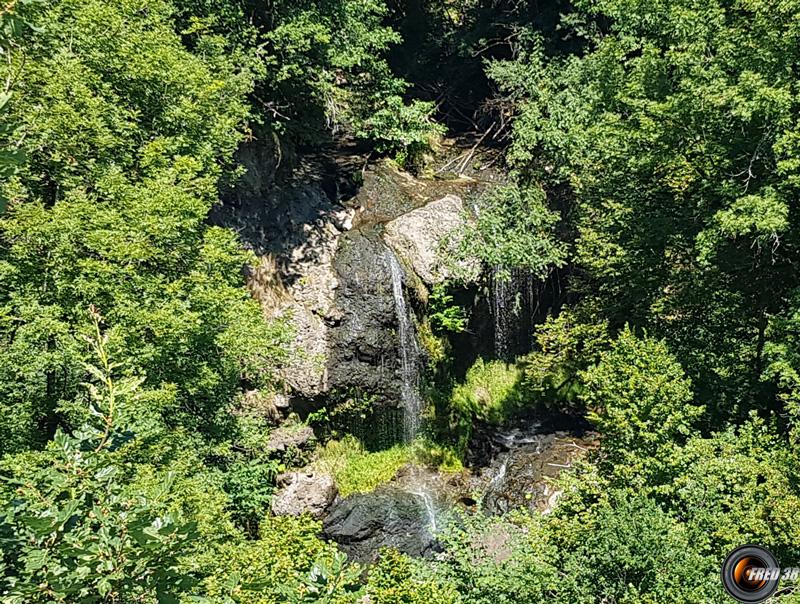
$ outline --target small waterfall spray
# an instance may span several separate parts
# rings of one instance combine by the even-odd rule
[[[510,298],[509,293],[513,289],[507,278],[500,275],[498,269],[494,269],[492,275],[492,307],[494,323],[494,347],[495,353],[499,358],[504,359],[508,358],[510,338],[510,327],[513,322],[511,314],[513,307],[513,299]]]
[[[403,287],[403,271],[394,253],[389,250],[387,255],[392,281],[392,288],[398,325],[398,334],[400,350],[401,370],[401,402],[404,412],[404,436],[406,441],[412,441],[418,434],[421,422],[422,402],[419,390],[420,382],[419,375],[420,371],[419,362],[420,351],[417,343],[415,330],[405,298]]]
[[[420,498],[425,512],[427,523],[427,527],[431,534],[431,535],[435,535],[438,529],[437,522],[437,514],[434,500],[429,491],[422,489],[411,493]]]

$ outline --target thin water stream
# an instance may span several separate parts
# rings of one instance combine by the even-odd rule
[[[396,256],[392,251],[387,249],[387,261],[389,265],[392,281],[392,289],[397,319],[399,346],[401,365],[401,385],[400,402],[404,412],[404,435],[407,442],[413,441],[418,435],[421,423],[422,407],[422,402],[419,390],[420,384],[420,353],[413,321],[410,311],[406,302],[403,286],[403,271]]]
[[[398,334],[401,364],[402,385],[401,390],[401,404],[404,410],[404,434],[406,442],[411,443],[419,436],[422,422],[423,403],[420,393],[420,352],[412,315],[406,300],[403,285],[403,271],[396,256],[391,250],[386,250],[392,281],[392,288],[398,325]],[[426,521],[427,527],[433,538],[437,531],[437,503],[433,493],[425,482],[416,478],[414,471],[408,491],[420,499]]]

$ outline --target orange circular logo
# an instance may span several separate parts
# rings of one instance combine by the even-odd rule
[[[726,557],[722,567],[722,581],[727,593],[740,602],[753,603],[760,602],[767,599],[777,588],[781,570],[776,559],[768,550],[756,545],[746,545],[735,549]]]

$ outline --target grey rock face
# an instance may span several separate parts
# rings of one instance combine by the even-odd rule
[[[406,491],[384,488],[372,493],[352,495],[346,499],[337,501],[323,521],[323,532],[325,537],[335,542],[353,559],[367,563],[375,560],[381,548],[392,547],[412,556],[425,556],[435,551],[435,538],[426,521],[427,515],[424,501],[418,496]]]
[[[400,369],[397,317],[393,301],[391,275],[385,260],[390,244],[407,272],[406,290],[413,288],[424,301],[424,283],[433,284],[447,276],[435,257],[440,237],[464,220],[463,201],[485,186],[470,177],[451,180],[418,179],[383,162],[366,169],[362,186],[355,197],[343,202],[335,168],[313,160],[290,177],[273,180],[270,170],[260,168],[275,149],[245,148],[240,154],[249,171],[241,186],[220,206],[214,207],[213,221],[237,230],[244,244],[260,255],[261,263],[249,276],[249,288],[268,318],[285,318],[295,333],[291,351],[283,365],[274,371],[285,385],[292,409],[302,413],[317,406],[324,396],[360,392],[387,408],[398,404]],[[273,405],[285,416],[289,410],[282,399]]]
[[[460,238],[467,221],[467,215],[461,197],[449,193],[443,198],[433,201],[422,207],[413,210],[387,223],[385,229],[384,239],[400,258],[404,259],[421,279],[429,286],[441,283],[452,275],[452,268],[444,259],[453,258],[453,252],[460,242]],[[464,264],[458,267],[460,273],[477,276],[479,269],[477,264],[470,265]]]
[[[392,291],[392,281],[385,247],[378,237],[353,232],[341,240],[334,264],[339,280],[335,303],[341,313],[339,323],[329,330],[329,347],[327,369],[330,383],[343,390],[356,390],[374,395],[382,402],[397,403],[400,390],[400,365],[398,352],[397,319]]]
[[[315,436],[313,430],[310,426],[297,427],[289,426],[279,428],[271,432],[266,447],[267,452],[272,453],[283,452],[289,449],[300,449],[308,447],[314,440]]]
[[[315,518],[321,518],[336,498],[338,490],[332,477],[328,475],[302,472],[294,472],[280,476],[278,482],[284,486],[272,497],[272,512],[276,515],[283,515],[298,516],[308,512]]]

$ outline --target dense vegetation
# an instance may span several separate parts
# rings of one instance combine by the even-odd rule
[[[0,204],[0,602],[424,603],[541,602],[630,604],[724,602],[718,568],[728,549],[749,541],[767,546],[786,564],[800,564],[800,499],[797,444],[800,437],[800,288],[796,204],[800,190],[800,2],[793,0],[576,0],[572,2],[369,0],[13,0],[0,7]],[[345,495],[369,489],[415,458],[456,468],[474,421],[499,422],[524,408],[585,414],[601,435],[601,449],[559,479],[564,495],[552,515],[466,516],[443,530],[436,560],[416,560],[389,550],[368,570],[346,560],[308,518],[270,517],[269,504],[280,471],[307,462],[295,451],[267,452],[270,421],[248,408],[248,391],[271,392],[291,334],[284,321],[267,321],[246,290],[243,268],[255,261],[231,231],[208,224],[209,209],[241,174],[233,153],[244,141],[259,139],[280,159],[322,148],[336,137],[355,138],[412,169],[423,169],[433,138],[446,130],[434,118],[453,128],[493,128],[495,144],[504,144],[512,182],[486,197],[462,253],[494,269],[498,279],[520,269],[544,278],[557,270],[565,285],[564,303],[537,329],[535,350],[512,363],[482,358],[436,401],[433,442],[369,453],[351,436],[327,443],[314,463],[335,474]],[[465,329],[465,316],[444,288],[431,297],[430,329],[438,334]]]

